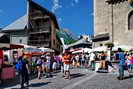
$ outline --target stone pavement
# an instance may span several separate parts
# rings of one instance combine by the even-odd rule
[[[30,87],[26,89],[61,89],[69,85],[82,79],[87,77],[88,76],[92,75],[93,73],[92,71],[90,72],[89,73],[87,69],[81,69],[75,68],[77,69],[73,68],[75,69],[71,69],[71,78],[72,78],[71,80],[65,79],[62,77],[62,73],[58,72],[60,73],[53,73],[53,77],[49,78],[45,78],[44,76],[41,80],[39,80],[36,78],[37,79],[32,79],[30,82]],[[4,86],[0,87],[0,89],[17,89],[21,86],[18,84],[18,81],[16,85],[12,84],[13,85],[8,84],[10,85],[6,84],[8,85],[5,84]]]
[[[118,72],[114,73],[96,73],[93,71],[91,71],[87,69],[81,69],[75,68],[77,69],[73,68],[75,69],[71,69],[71,75],[72,79],[70,80],[66,80],[62,78],[62,74],[60,73],[54,73],[52,78],[42,78],[41,80],[35,79],[31,80],[30,83],[30,87],[25,89],[133,89],[133,78],[129,78],[128,75],[127,71],[125,74],[125,76],[126,76],[124,80],[117,80]],[[0,89],[18,89],[20,87],[17,83],[17,85],[11,86],[6,86],[0,87]]]
[[[73,89],[133,89],[133,77],[131,78],[132,77],[128,77],[127,73],[125,76],[125,79],[123,80],[119,80],[117,79],[117,75],[111,74],[99,73],[101,74],[98,74],[94,77],[89,80],[90,81],[84,82],[83,83],[72,88]]]

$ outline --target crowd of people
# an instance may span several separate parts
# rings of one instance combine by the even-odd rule
[[[132,70],[133,68],[133,54],[130,52],[124,52],[119,48],[117,52],[115,52],[113,56],[108,57],[107,53],[105,52],[101,52],[83,53],[73,54],[70,52],[66,52],[62,54],[55,52],[57,53],[47,53],[43,55],[41,55],[29,57],[25,55],[20,56],[14,63],[15,65],[15,67],[19,74],[20,80],[20,84],[22,89],[24,87],[24,83],[26,83],[26,86],[29,86],[29,75],[37,75],[37,78],[40,79],[43,77],[49,78],[47,77],[52,77],[52,74],[57,72],[58,70],[62,72],[63,77],[66,79],[71,79],[70,72],[70,66],[73,65],[73,67],[82,67],[90,69],[95,69],[96,60],[97,61],[99,61],[100,65],[98,69],[99,70],[107,70],[108,72],[108,66],[110,66],[115,70],[119,69],[119,74],[118,79],[122,80],[124,77],[124,72],[125,68],[128,68],[129,73],[133,72]],[[119,67],[116,69],[112,63],[112,61],[118,61]]]
[[[33,56],[30,58],[29,57],[24,55],[19,57],[15,63],[14,62],[17,71],[18,71],[20,79],[20,84],[22,89],[24,87],[24,83],[26,83],[26,86],[29,86],[29,75],[36,75],[37,73],[37,78],[40,79],[43,77],[49,78],[47,77],[52,77],[52,73],[54,73],[58,71],[56,70],[61,70],[63,74],[63,77],[66,79],[70,79],[70,72],[69,70],[71,62],[71,57],[72,57],[70,53],[68,52],[64,53],[63,55],[61,55],[58,53],[47,53],[43,55]]]

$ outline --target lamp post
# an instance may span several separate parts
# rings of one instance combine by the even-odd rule
[[[112,0],[106,0],[106,4],[107,3],[111,5],[111,28],[112,26],[111,31],[112,31],[111,34],[112,32],[111,37],[112,37],[111,41],[113,44],[114,40],[114,13],[113,15],[114,12],[113,7],[114,1]]]
[[[112,43],[114,43],[114,13],[113,15],[114,11],[113,8],[113,4],[111,4],[111,16],[112,24],[111,22],[112,30]]]

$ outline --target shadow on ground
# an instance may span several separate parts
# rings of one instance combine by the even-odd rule
[[[13,89],[22,89],[20,88],[10,88]],[[21,88],[24,89],[30,89],[28,88]]]
[[[40,87],[48,84],[52,82],[42,82],[40,83],[33,83],[29,86],[34,87]]]
[[[126,76],[125,75],[124,80],[127,79],[133,78],[133,74],[132,76]]]
[[[17,76],[13,79],[3,80],[2,85],[1,83],[1,87],[5,87],[4,88],[12,86],[19,84],[18,76]]]
[[[2,85],[1,83],[0,88],[1,89],[1,87],[4,88],[11,87],[16,85],[20,83],[19,80],[19,76],[17,76],[13,79],[3,80]],[[36,76],[31,76],[30,79],[31,80],[36,78]],[[17,88],[12,88],[15,89],[19,89]]]
[[[84,76],[86,74],[77,73],[75,74],[71,74],[71,78],[75,78]]]
[[[49,84],[47,83],[52,83],[50,82],[43,82],[39,83],[31,83],[29,87],[39,87]],[[30,89],[27,87],[23,88],[22,89]],[[19,89],[21,88],[10,88],[13,89]]]

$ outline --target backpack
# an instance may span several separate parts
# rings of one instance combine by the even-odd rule
[[[23,71],[25,64],[23,60],[19,60],[21,61],[18,61],[16,65],[16,69],[19,71]]]

